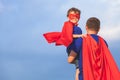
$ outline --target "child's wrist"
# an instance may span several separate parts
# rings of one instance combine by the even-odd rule
[[[82,36],[80,35],[77,36],[78,38]]]

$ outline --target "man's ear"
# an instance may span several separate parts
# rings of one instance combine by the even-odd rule
[[[86,30],[88,30],[88,28],[89,27],[85,26]]]
[[[100,27],[98,31],[99,33],[100,29]]]

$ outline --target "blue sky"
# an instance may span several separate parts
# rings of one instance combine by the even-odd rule
[[[75,69],[74,65],[71,65],[67,63],[67,55],[64,46],[55,47],[54,44],[48,44],[43,37],[42,34],[46,32],[55,31],[61,31],[63,23],[67,20],[66,15],[67,10],[72,7],[76,7],[80,9],[82,13],[79,25],[83,31],[84,34],[85,32],[85,28],[84,28],[86,20],[90,17],[94,16],[99,18],[101,21],[101,31],[98,33],[105,38],[108,43],[109,47],[114,58],[120,70],[120,48],[120,44],[119,46],[120,40],[119,34],[120,28],[120,2],[119,0],[113,1],[115,0],[98,0],[100,1],[92,0],[64,0],[66,1],[58,0],[0,0],[0,53],[0,80],[69,80],[73,80],[74,78]]]

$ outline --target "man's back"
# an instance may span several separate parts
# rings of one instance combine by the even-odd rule
[[[84,80],[89,80],[89,77],[92,80],[120,80],[120,77],[118,68],[108,48],[103,38],[102,38],[98,36],[98,42],[96,42],[96,40],[92,37],[94,36],[88,35],[86,36],[88,37],[83,38],[83,43],[82,48],[83,46],[82,52],[83,68]]]
[[[99,36],[97,36],[98,31],[99,33],[100,27],[100,20],[94,17],[92,17],[88,19],[86,23],[86,29],[87,33],[86,37],[76,39],[73,44],[74,45],[73,49],[72,49],[69,57],[68,58],[68,62],[72,62],[77,57],[75,56],[79,56],[79,68],[80,72],[79,76],[79,80],[84,80],[82,79],[87,80],[120,80],[120,77],[119,70],[109,50],[104,39]]]

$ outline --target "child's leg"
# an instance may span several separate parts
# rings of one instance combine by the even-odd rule
[[[79,80],[79,72],[80,74],[79,68],[76,68],[75,79],[75,80]]]

